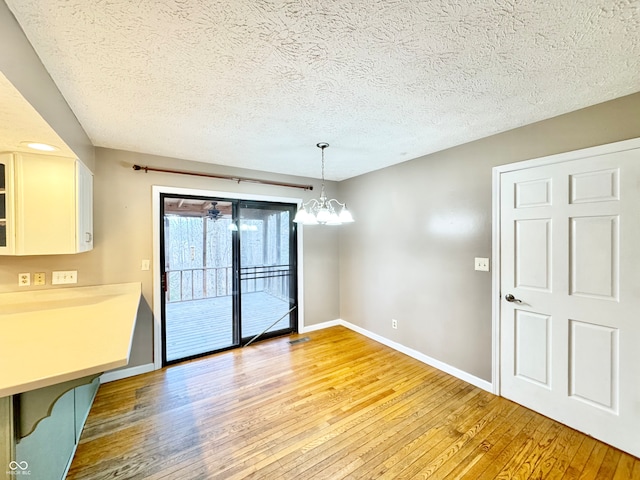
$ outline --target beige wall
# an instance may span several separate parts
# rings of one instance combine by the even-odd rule
[[[311,324],[341,318],[486,380],[491,380],[491,323],[490,274],[473,271],[473,256],[491,256],[491,168],[496,165],[640,136],[640,93],[464,145],[340,183],[338,198],[347,200],[357,222],[335,229],[304,227],[304,291],[306,324]],[[95,173],[95,250],[79,255],[39,257],[0,257],[0,291],[17,291],[17,273],[78,269],[79,285],[142,281],[144,295],[130,364],[139,365],[151,362],[152,272],[140,272],[140,259],[152,258],[151,205],[151,184],[157,184],[279,196],[311,197],[319,193],[213,180],[131,172],[132,163],[282,179],[286,177],[119,151],[94,148],[30,45],[4,2],[0,0],[0,70]],[[391,317],[399,320],[399,330],[391,330]],[[335,193],[336,185],[329,182],[329,194]],[[295,178],[291,181],[309,183],[308,179]]]
[[[94,187],[95,249],[90,252],[76,255],[19,257],[0,257],[0,292],[17,291],[17,274],[24,272],[45,272],[50,283],[50,273],[55,270],[78,270],[78,286],[125,282],[143,282],[143,299],[139,312],[130,366],[142,365],[152,361],[152,272],[140,271],[140,260],[152,258],[151,184],[308,199],[319,194],[319,181],[236,169],[112,150],[95,149],[4,2],[0,0],[0,70],[95,174]],[[304,237],[304,291],[299,294],[304,297],[306,325],[339,318],[338,273],[338,230],[307,226]],[[199,178],[135,172],[130,169],[134,163],[280,180],[306,184],[313,183],[317,188],[312,192],[252,184],[243,184]],[[328,194],[335,192],[336,183],[327,182]]]
[[[153,349],[152,315],[153,297],[153,271],[141,271],[141,259],[153,259],[152,216],[152,185],[156,185],[273,196],[309,199],[319,194],[320,184],[318,180],[278,175],[108,149],[96,149],[96,159],[94,185],[94,232],[95,242],[93,251],[76,255],[24,257],[0,257],[0,291],[18,291],[17,274],[23,272],[46,272],[48,280],[52,270],[78,270],[78,286],[130,282],[142,282],[143,300],[139,311],[130,366],[143,365],[152,361]],[[303,238],[304,290],[301,294],[305,303],[304,316],[306,325],[339,319],[338,230],[319,226],[305,227]],[[314,184],[314,191],[218,180],[205,178],[133,171],[131,166],[135,163],[150,166],[277,180],[301,184]],[[335,195],[336,183],[327,181],[327,194]],[[27,287],[34,290],[41,287]]]
[[[90,169],[94,171],[94,148],[86,134],[53,81],[25,36],[16,20],[4,1],[0,0],[0,70],[12,83],[76,154]]]
[[[341,230],[340,243],[341,318],[487,381],[491,381],[491,273],[473,271],[473,257],[491,257],[491,178],[493,166],[632,138],[640,137],[640,93],[463,145],[345,181],[339,184],[339,196],[347,200],[357,222]],[[398,319],[398,330],[391,329],[391,318]]]

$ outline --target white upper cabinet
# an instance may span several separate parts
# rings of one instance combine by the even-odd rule
[[[85,252],[93,249],[93,173],[81,162],[76,160],[76,194],[77,242],[77,252]]]
[[[7,155],[0,155],[0,252],[4,254],[14,250],[14,236],[13,231],[14,215],[13,198],[12,194],[13,190],[13,163]]]
[[[39,255],[79,253],[93,249],[93,200],[93,176],[86,166],[76,159],[44,155],[17,153],[1,153],[0,158],[0,208],[0,255]]]

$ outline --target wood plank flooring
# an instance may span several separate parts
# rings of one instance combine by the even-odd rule
[[[101,386],[67,479],[395,479],[431,478],[436,479],[640,479],[640,460],[509,401],[486,392],[340,326],[306,334],[311,341],[291,345],[286,337],[261,342],[244,349],[229,351]]]
[[[167,360],[171,361],[228,347],[233,345],[232,316],[232,296],[222,296],[210,298],[168,303],[166,309]],[[242,309],[242,337],[251,337],[263,331],[290,309],[289,303],[266,292],[261,291],[242,294]],[[275,331],[289,328],[290,317],[288,315],[268,330]]]

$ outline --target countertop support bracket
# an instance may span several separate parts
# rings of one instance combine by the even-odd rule
[[[14,400],[13,405],[13,412],[15,420],[15,434],[17,442],[32,433],[36,428],[39,422],[45,418],[49,417],[57,400],[68,391],[74,388],[90,383],[101,374],[94,374],[88,376],[53,385],[35,390],[24,392],[13,396]]]

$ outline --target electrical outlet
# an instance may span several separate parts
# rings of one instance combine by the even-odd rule
[[[53,271],[52,274],[52,285],[61,284],[73,284],[77,283],[77,271]]]
[[[29,286],[31,283],[31,277],[30,273],[19,273],[18,276],[18,284],[20,287]]]
[[[484,258],[476,257],[475,260],[475,270],[478,271],[487,271],[487,273],[490,269],[489,258]]]
[[[45,273],[41,272],[37,272],[39,273],[34,273],[34,285],[38,286],[39,285],[45,285],[46,283],[46,278]]]
[[[392,327],[393,329],[397,329],[398,328],[398,324],[396,319],[392,319],[391,321],[392,323]]]

